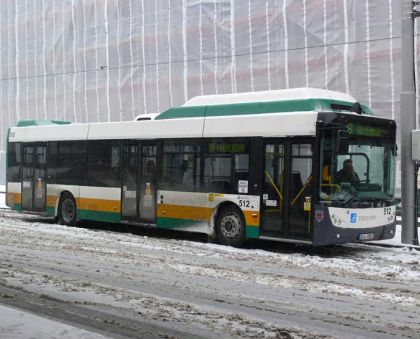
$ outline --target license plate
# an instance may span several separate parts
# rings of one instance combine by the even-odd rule
[[[363,233],[365,234],[360,234],[359,236],[359,240],[362,241],[370,240],[374,239],[374,233]]]

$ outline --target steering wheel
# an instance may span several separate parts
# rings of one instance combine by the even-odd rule
[[[364,179],[366,180],[361,180],[358,182],[359,184],[362,183],[368,184],[372,181],[369,179]]]

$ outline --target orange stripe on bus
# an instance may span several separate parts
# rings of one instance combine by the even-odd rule
[[[157,207],[157,217],[164,217],[182,219],[196,220],[203,221],[210,221],[211,216],[213,212],[213,208],[192,206],[173,205],[167,204],[159,204]],[[259,213],[254,211],[243,211],[245,219],[246,225],[249,226],[259,227]]]
[[[76,198],[77,208],[79,209],[95,211],[108,212],[120,213],[121,210],[120,205],[121,204],[119,200],[107,200],[103,199],[83,198],[78,198],[77,200]]]
[[[21,193],[7,193],[7,200],[6,200],[10,205],[15,204],[20,204],[21,202]]]
[[[247,226],[252,226],[259,227],[259,221],[260,223],[259,217],[259,213],[255,211],[243,211],[245,217],[245,221]]]
[[[56,201],[57,197],[52,195],[47,195],[47,207],[50,207],[55,208],[56,204]]]
[[[197,220],[204,221],[202,220],[208,221],[210,220],[213,210],[212,208],[191,206],[174,205],[166,204],[159,204],[157,207],[157,217],[165,217],[181,219]]]

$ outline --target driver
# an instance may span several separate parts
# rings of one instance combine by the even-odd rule
[[[346,159],[343,163],[343,168],[339,171],[337,172],[336,179],[337,183],[347,182],[353,184],[357,183],[356,184],[360,182],[358,175],[354,170],[351,159]]]

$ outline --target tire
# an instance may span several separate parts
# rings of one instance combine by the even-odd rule
[[[216,225],[216,230],[218,239],[221,244],[236,247],[242,247],[246,241],[245,226],[245,220],[242,212],[239,208],[232,206],[227,206],[222,208],[218,214]]]
[[[75,226],[77,223],[77,209],[76,202],[73,196],[69,193],[65,193],[61,196],[60,200],[58,214],[58,219],[60,224],[70,226]]]

